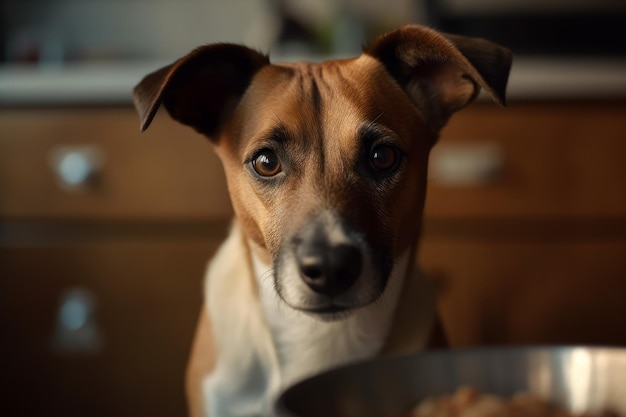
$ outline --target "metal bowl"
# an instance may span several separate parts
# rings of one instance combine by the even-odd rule
[[[508,397],[520,392],[535,394],[574,413],[612,411],[626,417],[626,349],[574,347],[552,347],[548,348],[513,348],[453,350],[418,354],[410,356],[381,358],[350,365],[320,374],[288,388],[278,399],[276,409],[278,415],[288,417],[405,417],[407,412],[426,397],[451,394],[461,386],[472,386],[482,391]]]

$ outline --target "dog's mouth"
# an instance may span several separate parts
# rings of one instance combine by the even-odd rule
[[[341,303],[332,300],[328,300],[330,301],[318,303],[314,305],[296,306],[292,306],[292,308],[308,313],[315,314],[324,314],[346,312],[353,310],[361,306],[358,305]]]
[[[305,308],[301,309],[302,311],[315,314],[332,314],[341,312],[345,312],[350,310],[350,308],[346,307],[337,306],[337,305],[332,304],[330,305],[321,307],[309,308]]]
[[[330,302],[330,303],[313,306],[297,307],[291,307],[297,310],[325,321],[335,321],[347,318],[357,308],[353,306],[343,306]]]
[[[292,295],[291,291],[279,290],[278,293],[285,304],[292,309],[322,320],[327,321],[341,320],[346,318],[356,311],[373,303],[381,296],[384,291],[384,285],[375,285],[376,280],[369,278],[364,281],[359,287],[363,286],[368,287],[368,291],[359,290],[357,287],[347,292],[333,296],[322,295],[309,290],[301,286],[296,295]]]

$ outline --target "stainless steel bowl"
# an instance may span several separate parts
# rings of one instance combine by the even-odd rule
[[[538,395],[573,412],[598,412],[610,410],[626,417],[626,349],[574,347],[555,347],[551,348],[511,348],[454,350],[419,354],[403,357],[382,358],[346,366],[312,377],[289,388],[279,398],[276,406],[277,414],[288,417],[402,417],[421,400],[428,396],[450,394],[461,386],[472,386],[482,391],[508,397],[522,391]]]

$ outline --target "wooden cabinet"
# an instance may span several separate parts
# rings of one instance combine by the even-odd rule
[[[200,302],[204,267],[227,232],[231,211],[221,167],[207,140],[160,114],[149,131],[141,135],[133,108],[1,109],[0,118],[0,322],[3,344],[5,404],[11,415],[116,416],[167,416],[184,415],[183,374]],[[480,101],[454,117],[433,153],[420,262],[441,287],[440,309],[453,346],[523,343],[579,343],[626,344],[626,220],[626,105],[622,103],[514,103],[507,110]],[[60,322],[69,295],[86,291],[92,310],[89,316],[98,336],[93,346],[78,337],[77,346],[57,343]],[[62,162],[70,155],[86,175],[75,178],[63,171]]]
[[[1,110],[0,115],[0,324],[3,364],[3,415],[101,416],[185,416],[184,373],[202,297],[202,279],[207,262],[226,234],[231,211],[221,167],[207,140],[162,116],[151,131],[140,135],[136,116],[132,108]],[[68,173],[61,172],[63,157],[76,158]],[[81,173],[87,163],[89,174],[75,181],[73,176]]]
[[[479,102],[456,115],[444,130],[431,158],[431,178],[427,197],[425,231],[420,256],[421,265],[439,282],[441,290],[440,308],[453,346],[492,344],[626,344],[626,262],[626,102],[600,103],[514,103],[506,110]],[[449,173],[449,164],[461,171]]]

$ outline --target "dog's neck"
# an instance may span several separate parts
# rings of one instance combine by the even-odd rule
[[[378,301],[355,312],[343,320],[325,322],[293,309],[282,302],[276,292],[274,287],[272,267],[263,262],[252,250],[252,259],[253,273],[257,282],[262,306],[275,346],[280,368],[282,385],[286,385],[331,367],[375,356],[381,352],[389,333],[396,309],[412,257],[409,251],[399,257],[394,267],[385,292]]]

